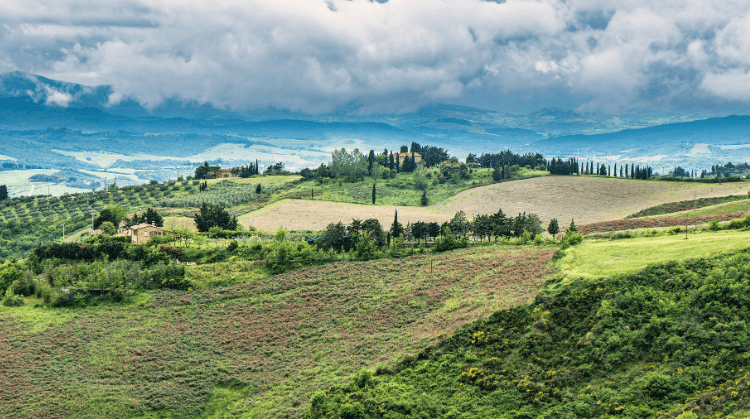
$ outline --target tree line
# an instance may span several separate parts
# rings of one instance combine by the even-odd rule
[[[477,216],[470,221],[462,210],[456,213],[452,219],[443,223],[418,221],[404,225],[399,221],[397,210],[394,215],[394,220],[389,228],[385,228],[378,220],[373,218],[365,220],[353,219],[349,225],[345,225],[341,222],[329,224],[321,236],[315,238],[313,242],[324,250],[347,251],[354,250],[364,235],[377,247],[388,246],[396,239],[419,242],[444,238],[450,235],[460,239],[471,237],[478,241],[516,238],[526,236],[528,240],[532,240],[544,231],[539,217],[535,214],[519,213],[516,217],[508,216],[500,209],[497,213]],[[550,225],[550,233],[554,235],[558,233],[557,220],[553,220]],[[575,229],[575,225],[571,222],[571,226]]]

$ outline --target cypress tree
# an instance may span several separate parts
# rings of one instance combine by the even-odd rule
[[[392,152],[389,156],[389,160],[388,165],[389,163],[389,168],[390,170],[394,170],[394,160]]]
[[[559,227],[558,222],[554,217],[549,223],[547,230],[553,237],[559,232]]]
[[[614,165],[613,176],[617,177],[617,167],[616,162]]]
[[[397,217],[397,211],[396,209],[394,217],[394,221],[391,228],[391,233],[394,238],[399,237],[401,237],[403,233],[403,229],[402,224],[398,222]]]
[[[375,204],[376,202],[376,185],[377,184],[373,183],[372,192],[372,204]]]
[[[623,167],[621,164],[620,171],[620,176],[618,177],[622,177],[620,178],[624,177]]]
[[[423,193],[421,197],[421,205],[423,206],[427,206],[428,204],[428,199],[426,195],[426,191],[423,191]]]
[[[400,167],[400,154],[396,154],[396,163],[395,161],[396,169],[397,173],[400,173],[401,168]]]
[[[9,193],[8,194],[8,189],[6,185],[0,185],[0,201],[2,201],[8,199]]]

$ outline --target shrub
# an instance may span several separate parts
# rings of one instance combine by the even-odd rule
[[[22,306],[26,303],[23,297],[19,295],[6,295],[6,297],[4,300],[4,305],[7,307],[17,307]]]
[[[572,232],[568,231],[562,239],[560,248],[564,250],[572,246],[575,246],[583,241],[583,237],[580,233],[576,232]]]
[[[714,219],[709,222],[709,227],[708,227],[710,231],[717,231],[721,229],[720,222],[720,220],[718,219]]]

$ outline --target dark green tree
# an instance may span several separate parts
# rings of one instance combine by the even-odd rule
[[[200,208],[200,212],[195,214],[194,218],[196,226],[200,232],[206,232],[213,227],[219,227],[225,230],[236,230],[238,223],[236,217],[230,216],[229,212],[225,210],[223,206],[210,206],[204,202]]]
[[[110,208],[104,208],[99,214],[99,216],[95,218],[94,223],[94,229],[98,229],[104,222],[110,222],[117,228],[124,217],[121,211],[114,210]]]
[[[390,170],[394,170],[394,163],[395,165],[393,154],[392,152],[389,156],[389,163],[388,161],[389,168]]]
[[[2,201],[8,199],[9,195],[7,186],[5,185],[0,185],[0,201]]]
[[[412,235],[418,242],[423,239],[426,240],[429,233],[428,226],[425,222],[419,221],[411,225]]]
[[[350,245],[346,228],[340,221],[336,224],[330,223],[327,227],[319,245],[323,249],[333,249],[337,251],[349,250],[348,246]]]
[[[423,191],[420,202],[422,206],[427,206],[429,203],[426,193],[426,191]]]
[[[208,175],[209,171],[209,166],[207,162],[204,162],[204,165],[200,166],[195,169],[195,173],[194,178],[197,179],[206,179]]]
[[[400,148],[400,152],[403,153],[408,153],[408,151],[409,151],[407,146],[401,146]]]
[[[380,223],[377,219],[372,218],[364,221],[361,227],[363,233],[367,233],[377,246],[383,246],[385,243],[385,235],[383,231],[382,227]]]
[[[567,230],[568,233],[571,233],[578,232],[578,231],[573,219],[571,219],[571,222]]]
[[[401,170],[404,172],[412,172],[413,170],[413,160],[407,154],[404,159]]]
[[[559,227],[558,222],[556,218],[553,218],[549,223],[547,229],[548,233],[552,235],[553,237],[557,235],[559,232]]]
[[[375,204],[376,202],[376,185],[377,184],[373,183],[372,192],[372,204]]]
[[[436,222],[431,222],[427,225],[428,233],[429,237],[434,239],[435,238],[440,235],[440,231],[441,231],[440,225]]]
[[[158,214],[154,208],[148,208],[144,216],[144,221],[149,224],[154,225],[158,227],[163,227],[164,223],[163,222],[163,217]]]
[[[262,192],[262,188],[261,184],[257,184],[256,187],[256,194],[260,195]]]
[[[493,169],[492,173],[492,177],[493,181],[497,182],[501,180],[503,175],[497,166]]]
[[[397,213],[397,209],[395,212],[393,224],[392,225],[390,231],[391,234],[394,238],[402,236],[404,231],[402,224],[398,222]]]
[[[375,155],[374,150],[370,150],[369,154],[368,155],[368,173],[370,173],[371,175],[373,163],[375,162]]]

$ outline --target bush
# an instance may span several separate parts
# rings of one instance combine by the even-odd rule
[[[22,306],[26,303],[23,297],[19,295],[11,295],[6,297],[4,300],[4,305],[7,307],[17,307]]]
[[[576,232],[570,232],[566,233],[562,240],[560,248],[564,250],[572,246],[575,246],[583,241],[583,237],[580,233]]]
[[[709,230],[714,232],[720,230],[721,228],[719,219],[714,219],[709,222]]]

